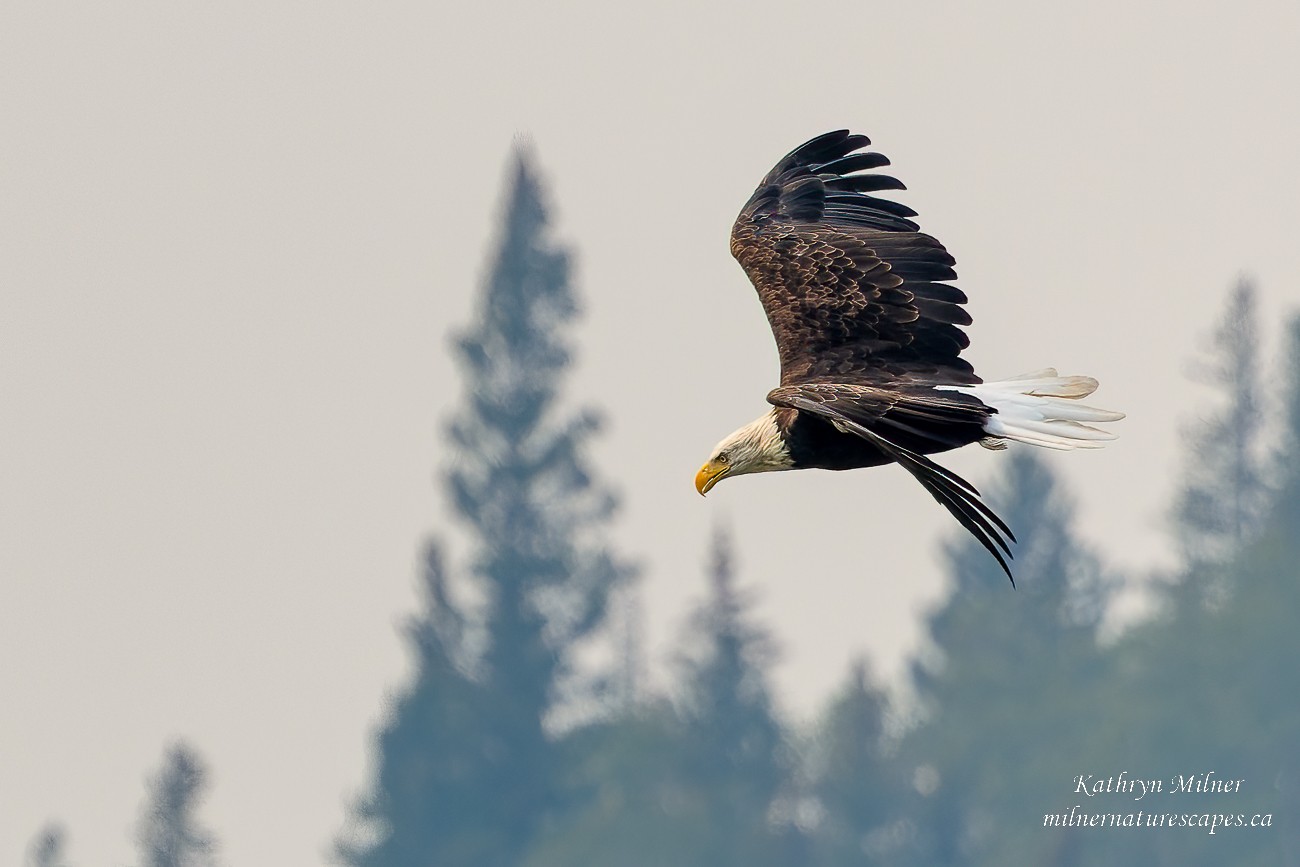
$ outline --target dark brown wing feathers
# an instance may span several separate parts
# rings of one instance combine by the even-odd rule
[[[970,365],[958,356],[969,342],[958,326],[970,323],[961,291],[937,281],[955,279],[954,260],[937,240],[920,232],[909,207],[866,194],[874,191],[905,188],[897,179],[885,175],[856,173],[889,165],[887,157],[873,152],[856,152],[870,143],[867,137],[840,131],[815,138],[779,161],[753,194],[734,225],[730,247],[756,287],[776,339],[782,367],[781,384],[827,379],[883,384],[900,380],[978,383]]]

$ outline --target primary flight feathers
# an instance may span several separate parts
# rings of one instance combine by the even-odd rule
[[[755,286],[775,337],[781,365],[780,386],[767,395],[774,408],[721,441],[695,479],[702,494],[723,478],[755,472],[808,468],[842,470],[897,462],[909,471],[997,560],[1007,573],[1013,535],[967,482],[925,456],[976,442],[995,449],[1012,440],[1058,449],[1095,448],[1115,437],[1088,424],[1122,419],[1123,414],[1077,404],[1098,386],[1089,376],[1060,377],[1051,368],[1000,382],[984,383],[960,354],[970,342],[960,326],[971,324],[964,293],[952,285],[955,260],[936,239],[919,231],[911,208],[870,194],[904,187],[895,177],[871,172],[890,163],[883,155],[866,150],[870,139],[841,130],[816,137],[788,154],[768,173],[743,208],[731,232],[731,250]]]

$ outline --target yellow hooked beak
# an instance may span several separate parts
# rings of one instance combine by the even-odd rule
[[[729,465],[710,461],[703,466],[697,473],[695,479],[695,486],[698,492],[702,495],[706,494],[729,470]]]

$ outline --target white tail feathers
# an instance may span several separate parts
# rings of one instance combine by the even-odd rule
[[[1059,377],[1055,369],[1049,368],[1002,381],[968,386],[936,386],[940,389],[958,391],[972,396],[996,410],[983,427],[989,435],[1053,449],[1099,448],[1117,436],[1084,423],[1110,422],[1124,418],[1124,413],[1100,409],[1073,402],[1091,394],[1098,386],[1097,380],[1084,376]]]

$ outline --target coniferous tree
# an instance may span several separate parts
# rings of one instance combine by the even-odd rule
[[[1278,847],[1283,863],[1300,866],[1300,701],[1300,683],[1296,683],[1295,669],[1278,666],[1279,658],[1300,656],[1300,647],[1295,628],[1288,628],[1284,612],[1300,609],[1300,590],[1295,579],[1296,564],[1300,562],[1300,315],[1293,315],[1286,326],[1284,357],[1283,427],[1280,450],[1275,460],[1280,489],[1256,560],[1265,561],[1257,567],[1271,577],[1266,586],[1257,587],[1256,606],[1267,609],[1266,621],[1274,630],[1251,630],[1259,655],[1270,662],[1269,671],[1255,673],[1251,679],[1284,700],[1283,708],[1267,708],[1268,729],[1277,737],[1272,750],[1278,766],[1276,781],[1281,839]],[[1290,725],[1278,726],[1277,719],[1289,717]],[[1288,655],[1280,650],[1289,643],[1292,649]]]
[[[950,571],[956,581],[951,597],[927,619],[934,652],[912,668],[913,682],[926,710],[926,720],[903,739],[902,754],[913,770],[913,863],[932,865],[1032,863],[1069,863],[1061,847],[1070,845],[1069,837],[1041,828],[1042,814],[1069,792],[1064,787],[1077,771],[1072,755],[1061,750],[1061,743],[1085,752],[1104,732],[1097,728],[1091,702],[1106,674],[1105,659],[1096,642],[1096,631],[1105,611],[1111,583],[1097,559],[1072,536],[1072,509],[1046,464],[1026,450],[1013,450],[1003,483],[989,498],[1019,535],[1014,564],[1018,589],[965,538],[949,549]],[[1030,756],[1035,763],[1035,775],[1016,773]],[[1007,816],[1023,817],[1023,823],[1007,824]]]
[[[931,619],[935,658],[915,667],[915,683],[930,715],[904,739],[900,752],[913,770],[912,845],[888,863],[917,865],[1036,863],[1057,865],[1124,864],[1177,865],[1227,863],[1243,865],[1300,864],[1300,674],[1294,612],[1300,609],[1300,469],[1300,326],[1300,319],[1291,324],[1282,444],[1273,476],[1277,497],[1264,497],[1252,524],[1238,540],[1220,545],[1210,560],[1193,560],[1182,586],[1194,586],[1197,573],[1226,583],[1215,605],[1176,604],[1100,650],[1092,639],[1110,587],[1095,559],[1069,538],[1069,511],[1051,491],[1050,476],[1015,462],[1010,506],[1001,508],[1022,536],[1015,565],[1020,590],[999,601],[976,591],[997,585],[998,573],[990,569],[983,582],[969,580],[981,564],[961,556],[954,563],[958,590]],[[1093,830],[1042,826],[1046,815],[1078,804],[1081,812],[1139,816],[1144,823],[1173,814],[1204,824],[1213,815],[1268,820],[1264,828],[1222,829],[1211,838],[1207,824]],[[1117,770],[1163,780],[1165,792],[1140,798],[1132,792],[1089,797],[1075,791],[1074,775],[1095,772],[1103,779]],[[1244,781],[1238,792],[1167,796],[1173,778],[1208,772]],[[1026,605],[1019,598],[1043,572],[1055,581]]]
[[[435,544],[426,549],[422,585],[424,610],[407,624],[406,633],[415,655],[416,682],[396,699],[388,722],[377,737],[377,777],[372,794],[359,805],[356,818],[363,827],[340,843],[338,852],[345,863],[375,867],[432,863],[493,863],[499,852],[492,825],[493,792],[481,781],[491,774],[492,754],[478,731],[482,717],[491,711],[491,703],[482,686],[465,673],[466,622],[458,607],[450,601],[440,549]]]
[[[1214,564],[1193,563],[1181,586],[1192,585],[1206,572],[1227,586],[1215,605],[1170,604],[1158,618],[1133,630],[1112,651],[1121,659],[1120,701],[1107,701],[1132,741],[1113,753],[1123,762],[1167,769],[1170,775],[1210,771],[1245,781],[1239,793],[1198,797],[1198,812],[1271,816],[1271,828],[1233,831],[1211,860],[1202,841],[1188,835],[1150,835],[1131,841],[1125,855],[1153,865],[1201,864],[1215,860],[1244,865],[1300,864],[1300,713],[1300,671],[1293,662],[1299,650],[1294,613],[1300,609],[1300,583],[1296,579],[1300,547],[1300,415],[1300,319],[1291,324],[1286,365],[1282,445],[1278,457],[1278,491],[1253,532]]]
[[[1284,392],[1282,396],[1282,417],[1283,427],[1279,453],[1274,460],[1277,470],[1276,474],[1283,488],[1283,502],[1281,509],[1286,512],[1300,507],[1300,500],[1291,499],[1300,496],[1300,315],[1291,317],[1286,330],[1283,357],[1283,372]]]
[[[655,867],[698,864],[699,840],[708,835],[707,821],[697,813],[698,796],[688,788],[683,726],[669,705],[659,700],[642,699],[635,707],[619,707],[617,715],[573,731],[563,739],[567,811],[548,824],[522,863],[523,867],[562,867],[613,864],[623,867]]]
[[[1182,758],[1208,756],[1247,781],[1247,795],[1222,800],[1225,809],[1274,813],[1275,834],[1244,839],[1235,856],[1241,864],[1300,864],[1300,669],[1293,663],[1300,651],[1294,619],[1300,606],[1300,454],[1300,317],[1294,317],[1286,330],[1281,379],[1284,383],[1281,443],[1277,460],[1279,488],[1272,507],[1246,546],[1224,567],[1232,581],[1232,591],[1219,609],[1176,624],[1170,653],[1183,653],[1197,683],[1215,683],[1215,706],[1206,708],[1192,689],[1182,705],[1170,704],[1196,723],[1191,734],[1178,742],[1186,745]],[[1189,862],[1188,847],[1171,853],[1166,863]],[[1147,685],[1156,689],[1160,673],[1152,670]]]
[[[1188,562],[1219,561],[1239,546],[1257,526],[1268,496],[1261,441],[1263,422],[1259,376],[1256,294],[1253,284],[1243,278],[1229,294],[1222,319],[1213,334],[1208,357],[1194,370],[1198,377],[1219,392],[1223,400],[1217,411],[1198,418],[1186,431],[1188,454],[1182,474],[1186,480],[1175,507],[1176,529]]]
[[[199,867],[213,864],[216,845],[214,836],[199,825],[196,814],[207,784],[207,769],[196,752],[187,745],[179,742],[167,751],[162,769],[154,780],[139,824],[138,841],[143,867]]]
[[[44,828],[33,842],[28,855],[27,864],[31,867],[67,867],[68,862],[64,853],[65,831],[60,825],[52,824]]]
[[[745,601],[735,582],[729,538],[721,530],[715,536],[709,569],[709,598],[693,618],[691,631],[701,647],[695,656],[685,660],[683,716],[687,790],[694,794],[696,815],[706,823],[707,833],[700,836],[692,864],[708,865],[788,864],[802,861],[801,840],[792,823],[776,823],[778,801],[790,784],[791,760],[781,727],[775,715],[766,675],[772,653],[770,637],[747,614]]]
[[[821,725],[815,745],[811,791],[821,810],[816,835],[817,864],[826,867],[891,863],[896,840],[891,839],[890,826],[899,819],[899,806],[904,789],[897,767],[885,748],[884,725],[887,702],[884,692],[872,682],[864,659],[853,664],[848,682],[829,707]]]
[[[483,603],[471,615],[450,600],[441,577],[431,584],[430,620],[413,627],[420,654],[415,686],[399,700],[379,737],[379,777],[357,816],[367,825],[365,838],[339,847],[344,860],[359,867],[426,867],[430,864],[516,865],[546,814],[559,807],[559,751],[547,728],[548,717],[575,687],[573,652],[603,624],[608,597],[633,571],[610,550],[603,531],[614,509],[614,497],[590,474],[584,450],[600,419],[591,411],[566,412],[557,406],[561,382],[571,360],[567,328],[578,313],[566,252],[550,241],[541,188],[526,156],[519,152],[514,163],[500,243],[482,293],[475,325],[455,342],[466,380],[465,401],[448,430],[457,457],[445,477],[457,516],[466,524],[474,548],[463,577]]]
[[[645,697],[633,705],[622,705],[619,714],[566,738],[572,810],[551,826],[525,863],[529,867],[567,867],[574,864],[617,864],[621,867],[708,867],[786,865],[801,862],[798,838],[782,823],[772,821],[772,812],[788,786],[790,768],[781,728],[774,716],[766,676],[771,644],[765,632],[750,621],[735,583],[727,538],[720,533],[714,540],[709,567],[710,595],[691,620],[689,640],[693,652],[682,659],[684,698],[675,712],[664,702]]]

